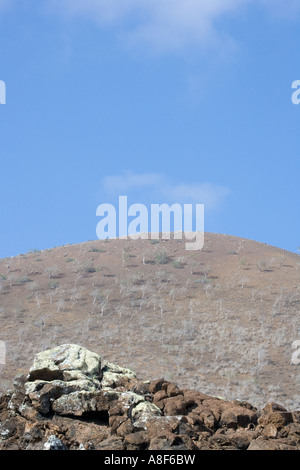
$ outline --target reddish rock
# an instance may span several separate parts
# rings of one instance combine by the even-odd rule
[[[129,434],[125,436],[125,443],[138,448],[146,448],[149,442],[149,436],[147,432],[141,431]]]
[[[192,408],[195,404],[194,400],[185,398],[185,396],[181,395],[177,395],[179,396],[172,397],[167,399],[165,403],[164,410],[164,414],[170,416],[180,415],[184,415],[188,413],[188,409]]]
[[[181,419],[180,417],[170,416],[162,416],[160,417],[156,417],[150,418],[146,421],[145,425],[150,439],[154,438],[161,435],[178,434],[178,430]]]
[[[168,384],[166,392],[168,397],[174,397],[179,395],[183,395],[183,391],[177,386],[174,384],[170,384],[172,383]]]
[[[293,414],[289,412],[282,406],[275,403],[267,404],[258,420],[258,423],[265,428],[269,425],[273,425],[277,430],[293,422]]]
[[[122,439],[118,437],[111,437],[101,442],[97,449],[98,450],[123,450],[125,449],[125,445]]]
[[[125,436],[134,432],[135,430],[134,426],[130,419],[127,419],[121,423],[117,428],[116,430],[116,434],[121,437],[125,437]]]
[[[156,404],[160,401],[168,397],[168,396],[165,390],[161,390],[157,392],[156,392],[153,397],[153,402]]]
[[[247,427],[251,423],[255,423],[257,420],[257,416],[255,411],[245,408],[241,406],[229,404],[222,413],[220,422],[221,426],[236,429],[239,427],[243,427],[243,428]]]
[[[164,378],[156,380],[150,382],[149,387],[149,392],[153,394],[163,389],[167,388],[169,382],[166,382]]]

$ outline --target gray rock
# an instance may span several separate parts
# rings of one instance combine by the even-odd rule
[[[155,416],[161,416],[162,414],[161,410],[155,405],[146,401],[142,401],[133,408],[132,413],[132,419],[136,421],[138,420],[140,424],[140,422],[145,421],[149,418]]]
[[[55,435],[51,435],[48,439],[46,443],[44,445],[44,450],[67,450],[67,449],[63,444],[60,439],[58,439]]]
[[[26,395],[30,400],[35,409],[40,413],[46,415],[53,409],[59,414],[65,415],[70,414],[81,415],[93,406],[84,402],[91,399],[91,393],[99,391],[101,386],[101,357],[79,346],[70,344],[66,344],[40,353],[35,356],[34,362],[28,374],[27,381],[24,386]],[[79,407],[82,407],[82,412],[79,411]]]
[[[103,365],[101,387],[104,389],[117,387],[135,378],[136,374],[129,369],[120,367],[116,365],[106,361]]]
[[[81,416],[85,413],[97,411],[97,405],[96,394],[92,392],[81,391],[75,392],[62,396],[53,402],[52,409],[56,414],[63,416]]]
[[[101,379],[101,357],[97,354],[90,351],[77,345],[71,344],[65,344],[37,354],[35,357],[33,365],[29,371],[28,381],[43,380],[45,381],[60,380],[68,381],[81,379],[84,376],[99,380]]]

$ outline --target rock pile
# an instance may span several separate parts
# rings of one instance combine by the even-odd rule
[[[102,360],[100,356],[76,345],[68,344],[37,354],[27,376],[22,376],[15,379],[13,390],[0,398],[0,450],[93,450],[217,450],[221,449],[258,450],[300,450],[300,412],[289,412],[278,404],[269,403],[261,412],[246,402],[228,401],[189,390],[183,390],[163,379],[152,381],[139,381],[133,372]]]

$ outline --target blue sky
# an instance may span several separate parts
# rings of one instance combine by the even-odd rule
[[[115,203],[118,195],[127,195],[130,203],[205,203],[205,231],[225,233],[252,239],[293,251],[300,246],[299,189],[300,106],[292,104],[292,82],[300,79],[300,9],[298,1],[290,0],[159,0],[39,0],[0,0],[0,79],[6,83],[6,105],[0,105],[1,171],[0,200],[1,231],[0,236],[0,257],[13,256],[27,251],[96,239],[97,205],[104,203]]]

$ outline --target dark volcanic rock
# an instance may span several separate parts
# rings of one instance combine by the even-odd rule
[[[0,397],[0,450],[175,450],[300,450],[300,412],[290,412],[278,404],[269,402],[261,412],[247,402],[228,401],[189,390],[180,390],[178,386],[163,379],[152,381],[138,381],[133,372],[101,360],[100,356],[75,345],[64,345],[37,355],[27,377],[19,377],[15,380],[13,391]]]

